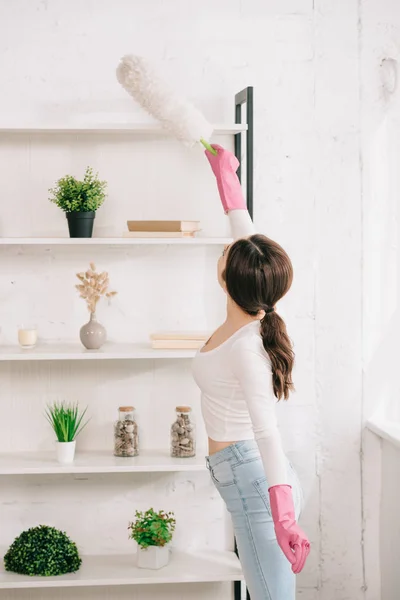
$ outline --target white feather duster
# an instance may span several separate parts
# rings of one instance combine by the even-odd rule
[[[179,140],[191,147],[199,142],[211,151],[215,152],[205,140],[210,138],[213,128],[200,112],[192,104],[178,96],[164,81],[160,79],[146,59],[133,55],[126,55],[121,60],[116,71],[118,81],[131,96],[151,115],[156,119]]]

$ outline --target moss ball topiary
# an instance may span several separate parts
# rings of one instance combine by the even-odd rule
[[[31,576],[56,576],[77,571],[82,563],[76,544],[69,539],[66,534],[54,528],[42,525],[23,532],[11,545],[4,558],[5,570]]]

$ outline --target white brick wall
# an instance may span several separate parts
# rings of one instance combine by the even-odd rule
[[[361,162],[369,143],[368,126],[377,122],[385,104],[379,93],[378,64],[383,54],[393,50],[395,0],[268,0],[205,0],[199,5],[181,0],[136,2],[101,0],[0,0],[0,120],[23,117],[33,120],[80,113],[136,112],[143,117],[116,82],[114,71],[120,55],[132,51],[151,57],[167,78],[200,106],[212,121],[232,121],[234,93],[247,85],[255,86],[255,220],[258,228],[281,243],[292,255],[296,274],[293,290],[282,306],[297,350],[296,396],[279,410],[286,447],[302,478],[308,499],[302,524],[313,542],[313,553],[299,581],[299,598],[306,600],[357,600],[363,598],[362,501],[360,470],[360,426],[362,422],[362,183],[365,198],[366,181]],[[210,235],[227,232],[209,171],[200,151],[189,151],[169,142],[132,142],[125,139],[71,136],[24,138],[0,139],[0,235],[56,235],[65,231],[66,221],[47,200],[47,188],[67,171],[79,175],[89,163],[109,182],[109,199],[96,218],[97,232],[119,235],[127,218],[182,217],[199,218]],[[223,316],[223,299],[213,278],[217,250],[141,249],[101,251],[90,257],[82,250],[1,251],[0,288],[1,343],[13,341],[18,321],[34,317],[44,338],[72,338],[87,315],[73,290],[74,274],[93,258],[110,273],[112,283],[120,293],[112,307],[104,307],[100,315],[112,338],[143,340],[154,329],[214,327]],[[129,551],[125,527],[136,506],[144,507],[163,490],[163,506],[175,508],[181,525],[176,544],[224,546],[229,535],[220,504],[206,476],[143,476],[3,480],[0,495],[0,545],[7,546],[22,527],[42,520],[67,529],[86,551]],[[1,365],[0,441],[2,450],[49,448],[52,440],[41,415],[44,404],[59,394],[88,403],[94,420],[81,439],[81,447],[108,447],[117,403],[133,401],[141,413],[144,446],[152,446],[152,437],[166,444],[172,407],[183,396],[198,407],[198,396],[187,365],[141,363],[127,365]],[[172,598],[229,598],[227,587],[197,586],[158,590],[80,591],[74,598]],[[365,531],[369,600],[378,600],[378,576],[374,551],[374,473],[367,470],[364,505],[373,513]],[[0,599],[55,599],[54,593],[0,593]],[[364,124],[360,130],[360,89]],[[67,600],[69,594],[59,593],[56,598]]]

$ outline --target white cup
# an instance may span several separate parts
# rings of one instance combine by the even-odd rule
[[[21,348],[27,349],[35,347],[37,340],[37,329],[35,325],[26,325],[24,324],[19,326],[18,331],[18,341]]]

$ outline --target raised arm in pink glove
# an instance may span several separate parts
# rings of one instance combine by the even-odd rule
[[[218,145],[213,145],[213,149],[217,150],[217,156],[208,151],[204,151],[216,178],[220,197],[225,213],[236,209],[247,210],[246,202],[243,196],[242,189],[238,178],[236,172],[239,166],[239,161],[232,153]]]
[[[292,571],[297,575],[303,568],[307,557],[310,551],[310,544],[305,534],[296,522],[291,486],[287,485],[277,485],[269,488],[271,510],[274,523],[277,540],[280,547],[287,558],[292,565]]]

